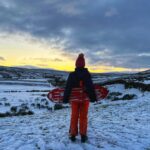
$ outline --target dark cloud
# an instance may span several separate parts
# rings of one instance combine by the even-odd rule
[[[38,0],[34,1],[28,0],[4,0],[0,2],[0,30],[8,32],[26,32],[36,37],[44,39],[48,41],[53,41],[57,43],[57,45],[61,44],[66,52],[71,53],[84,52],[89,60],[89,63],[94,64],[105,64],[113,66],[117,66],[133,68],[149,67],[149,61],[150,45],[149,47],[150,32],[149,28],[150,24],[149,13],[150,15],[150,1],[146,0],[138,0],[134,1],[128,0],[113,0],[109,1],[103,0],[97,0],[93,2],[90,0],[77,0],[79,1],[71,0]],[[146,56],[137,56],[143,53],[149,54]]]
[[[0,61],[5,61],[5,58],[1,56],[0,57]]]
[[[149,56],[139,56],[135,54],[136,55],[129,55],[131,54],[127,55],[128,54],[124,55],[120,55],[104,56],[105,57],[97,56],[91,56],[90,61],[91,64],[96,65],[102,66],[104,65],[109,66],[120,67],[133,68],[131,69],[137,68],[135,69],[142,68],[150,68],[149,58],[150,58]]]

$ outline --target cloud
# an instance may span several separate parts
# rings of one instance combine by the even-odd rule
[[[61,4],[57,6],[58,12],[62,13],[66,15],[73,16],[80,15],[82,12],[83,11],[79,8],[78,7],[79,3],[74,1],[74,2],[63,3],[59,3]]]
[[[48,62],[53,61],[58,62],[62,62],[64,60],[57,58],[52,59],[50,58],[29,58],[31,59],[43,62]]]
[[[149,28],[150,24],[149,13],[150,15],[150,1],[144,0],[138,0],[134,1],[128,0],[113,0],[109,1],[103,0],[99,1],[91,2],[91,0],[81,0],[75,1],[65,0],[38,0],[34,1],[28,0],[5,0],[7,1],[2,0],[0,3],[0,32],[3,31],[10,33],[23,32],[27,33],[34,37],[44,40],[48,43],[54,47],[61,49],[67,54],[73,56],[80,52],[84,52],[86,55],[89,63],[96,65],[105,64],[115,66],[130,67],[134,68],[141,67],[145,67],[149,66],[148,56],[144,54],[149,53],[150,48],[149,46],[150,32]],[[110,52],[103,52],[107,49]]]
[[[105,16],[107,17],[111,17],[117,15],[118,15],[118,11],[114,8],[110,8],[109,10],[105,12]]]
[[[13,1],[7,0],[1,0],[0,5],[1,6],[7,9],[13,8],[15,3],[11,2]]]
[[[51,60],[52,59],[46,58],[29,58],[31,59],[43,62],[47,62]]]
[[[37,64],[37,66],[44,67],[48,67],[48,65],[44,64]]]
[[[140,57],[146,56],[144,57],[150,57],[150,53],[141,53],[137,55]]]
[[[0,61],[5,61],[5,58],[1,56],[0,57]]]
[[[64,60],[57,58],[55,58],[54,61],[57,62],[62,62]]]

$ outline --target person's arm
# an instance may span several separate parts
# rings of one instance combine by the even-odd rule
[[[73,75],[69,74],[66,85],[63,98],[63,103],[68,103],[69,102],[69,98],[71,93],[72,87],[72,76]]]
[[[91,102],[93,102],[97,101],[96,95],[95,91],[94,86],[91,75],[88,71],[87,73],[86,82],[86,88]]]

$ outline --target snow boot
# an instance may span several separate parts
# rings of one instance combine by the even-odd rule
[[[88,140],[88,137],[86,135],[82,135],[81,138],[81,142],[84,143]]]
[[[76,137],[74,136],[70,136],[69,139],[73,142],[77,141],[76,140]]]

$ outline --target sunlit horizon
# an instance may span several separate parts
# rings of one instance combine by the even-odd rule
[[[0,2],[0,6],[4,15],[0,15],[0,66],[33,66],[43,68],[47,68],[65,71],[73,71],[75,67],[75,62],[78,55],[81,51],[85,55],[86,67],[92,72],[98,73],[105,72],[137,72],[150,69],[150,65],[149,60],[150,56],[149,43],[149,22],[148,7],[143,7],[150,4],[148,1],[144,1],[135,5],[134,1],[129,1],[128,4],[124,1],[111,1],[113,2],[104,1],[92,3],[89,0],[87,3],[78,1],[78,2],[67,2],[63,1],[51,2],[37,0],[37,2],[19,1],[14,0],[13,2],[9,1],[5,1]],[[131,9],[133,5],[136,9]],[[13,15],[9,15],[11,11]]]

